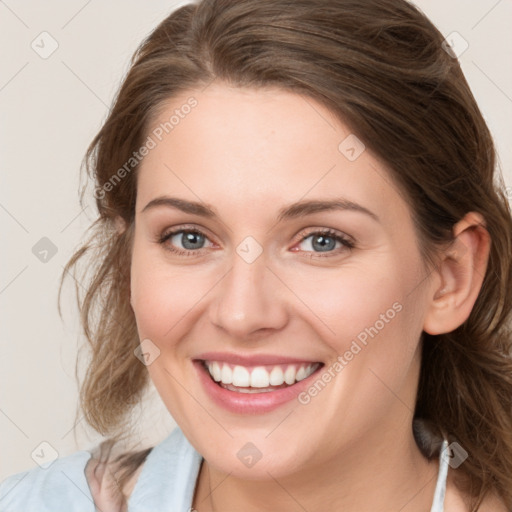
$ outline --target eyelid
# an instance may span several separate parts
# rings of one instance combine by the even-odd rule
[[[332,228],[316,226],[303,229],[296,235],[297,243],[302,241],[306,238],[314,234],[325,234],[329,235],[333,237],[337,237],[349,243],[355,244],[356,240],[351,236],[345,233]]]
[[[170,236],[174,235],[183,231],[186,232],[191,232],[198,233],[204,236],[213,242],[212,237],[207,229],[201,226],[201,227],[191,224],[185,224],[183,225],[179,225],[162,230],[160,235],[157,235],[158,238],[167,238]]]

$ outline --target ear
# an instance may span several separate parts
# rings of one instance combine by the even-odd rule
[[[433,335],[451,332],[464,323],[469,316],[480,291],[486,271],[491,242],[489,233],[486,229],[484,217],[476,212],[469,212],[453,228],[454,241],[441,253],[441,260],[435,272],[430,300],[424,321],[423,331]]]

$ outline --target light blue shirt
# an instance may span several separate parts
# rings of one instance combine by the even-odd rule
[[[85,467],[91,456],[91,452],[83,450],[57,460],[46,469],[38,467],[10,476],[0,483],[0,512],[97,512],[85,475]],[[151,450],[148,456],[128,501],[128,512],[191,512],[194,489],[203,457],[193,448],[180,429],[176,427],[169,436]],[[448,443],[444,441],[440,455],[440,467],[431,512],[443,512],[449,458],[446,454]]]

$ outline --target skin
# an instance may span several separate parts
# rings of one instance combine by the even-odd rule
[[[154,126],[168,119],[192,94],[199,104],[143,159],[138,177],[135,225],[131,271],[131,301],[141,341],[149,338],[161,354],[146,368],[164,403],[193,446],[204,456],[193,504],[198,512],[238,510],[320,511],[325,509],[346,511],[386,510],[407,511],[430,510],[438,468],[437,461],[428,462],[418,450],[411,428],[420,364],[420,338],[423,330],[434,334],[453,330],[468,317],[480,289],[487,262],[490,241],[481,216],[471,212],[454,227],[455,243],[441,255],[440,265],[432,271],[425,268],[408,207],[383,164],[367,149],[354,161],[349,161],[337,147],[352,132],[326,109],[311,99],[279,89],[241,89],[215,82],[204,90],[191,90],[169,100]],[[402,308],[317,396],[304,406],[294,400],[267,414],[246,415],[227,412],[211,401],[198,380],[192,361],[201,352],[215,350],[246,354],[285,355],[332,364],[350,348],[352,341],[397,302]],[[324,200],[343,197],[372,211],[379,220],[357,211],[340,210],[323,211],[277,222],[280,209],[300,200]],[[181,235],[160,244],[155,239],[172,228],[195,228],[206,235],[204,247],[189,257],[170,252],[165,246],[184,250]],[[163,195],[209,204],[218,217],[207,218],[164,206],[142,211],[149,201]],[[352,250],[339,244],[330,252],[315,252],[312,234],[327,228],[356,239]],[[235,250],[248,235],[254,238],[264,251],[253,263],[247,263]],[[240,462],[236,453],[248,442],[252,442],[263,456],[251,469]],[[450,477],[446,501],[452,511],[467,510]]]

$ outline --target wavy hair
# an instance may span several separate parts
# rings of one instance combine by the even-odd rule
[[[458,441],[470,455],[459,470],[466,477],[459,484],[473,498],[472,510],[476,510],[488,492],[497,492],[512,510],[512,373],[511,346],[512,272],[512,217],[496,159],[492,137],[454,55],[443,44],[443,36],[420,10],[404,0],[206,0],[177,8],[138,47],[107,118],[87,150],[83,165],[94,184],[98,217],[90,228],[90,236],[67,263],[60,282],[84,258],[88,263],[76,286],[78,305],[91,356],[80,392],[80,405],[88,423],[99,432],[119,439],[128,427],[127,418],[134,405],[140,401],[149,381],[146,368],[132,353],[139,343],[134,315],[130,305],[129,280],[135,209],[137,165],[113,185],[112,179],[145,140],[163,103],[177,94],[203,87],[215,80],[237,87],[277,87],[307,96],[327,107],[386,164],[412,210],[417,236],[429,267],[435,268],[437,248],[452,241],[452,226],[471,210],[482,214],[492,241],[488,265],[480,293],[468,319],[455,331],[438,335],[423,333],[421,369],[415,415],[429,424],[433,435]],[[128,477],[145,459],[132,456]],[[128,227],[123,233],[116,230],[116,218],[122,218]],[[424,447],[427,457],[435,456]]]

